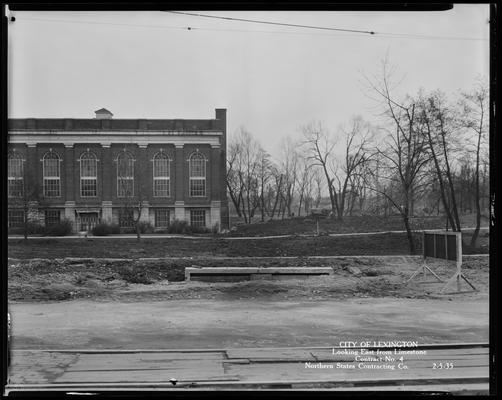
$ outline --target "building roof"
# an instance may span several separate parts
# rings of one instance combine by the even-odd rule
[[[8,119],[8,130],[47,131],[220,131],[225,130],[225,121],[217,120],[163,120],[157,119],[147,120],[125,119]]]
[[[110,111],[104,108],[102,108],[100,109],[95,111],[96,114],[106,114],[113,115]]]
[[[186,131],[215,131],[217,132],[226,131],[226,109],[216,109],[215,119],[119,119],[111,118],[107,119],[89,118],[12,118],[8,119],[8,130],[43,131],[175,131],[179,132]],[[102,109],[95,112],[109,113],[107,109]]]

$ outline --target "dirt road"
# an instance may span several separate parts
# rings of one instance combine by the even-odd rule
[[[314,346],[332,346],[347,340],[376,340],[381,339],[416,340],[423,343],[466,342],[488,342],[488,299],[470,299],[438,300],[382,298],[354,298],[345,300],[305,301],[192,300],[150,301],[132,302],[75,300],[62,302],[16,303],[9,305],[13,320],[13,349],[143,349],[212,348]]]

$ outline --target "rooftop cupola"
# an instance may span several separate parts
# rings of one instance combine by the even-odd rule
[[[112,119],[113,115],[110,111],[104,108],[98,109],[100,110],[95,111],[95,118],[98,119]]]

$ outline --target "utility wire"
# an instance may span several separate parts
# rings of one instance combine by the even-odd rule
[[[190,26],[179,26],[157,25],[134,24],[122,23],[91,21],[67,20],[57,19],[28,18],[24,17],[21,19],[17,19],[18,22],[28,21],[49,22],[55,22],[75,24],[93,24],[102,25],[123,26],[167,29],[192,30],[226,32],[260,33],[286,34],[287,35],[303,35],[326,36],[336,36],[332,34],[315,33],[278,31],[266,30],[254,30],[236,29],[214,28]],[[360,36],[353,34],[345,34],[342,36],[337,37]]]
[[[236,21],[253,23],[273,25],[293,27],[313,29],[345,32],[358,33],[364,33],[374,35],[390,37],[394,36],[399,37],[403,37],[427,39],[465,40],[479,40],[483,41],[488,39],[478,38],[452,37],[442,36],[436,36],[415,34],[380,32],[361,30],[355,30],[339,28],[326,27],[294,24],[265,21],[222,16],[176,11],[165,11],[170,13],[209,18],[220,19],[231,21]]]
[[[229,20],[254,23],[273,25],[303,28],[323,30],[334,31],[348,32],[355,33],[361,33],[374,35],[376,33],[373,31],[355,30],[338,28],[304,25],[285,23],[255,20],[239,18],[219,16],[210,15],[184,12],[176,11],[166,11],[174,14],[180,14],[192,16],[204,17],[209,18]]]
[[[290,35],[328,36],[341,38],[351,36],[360,36],[360,34],[354,34],[346,33],[340,36],[327,33],[320,33],[285,31],[257,30],[234,29],[201,27],[191,26],[179,26],[157,25],[119,23],[95,21],[75,20],[31,18],[24,17],[15,19],[18,22],[28,21],[49,22],[54,22],[76,24],[110,25],[113,26],[124,26],[144,28],[174,29],[191,31],[195,30],[204,31],[227,32],[260,33],[283,34]],[[379,32],[375,37],[382,38],[392,38],[397,39],[401,38],[424,39],[453,40],[487,41],[489,39],[479,38],[455,37],[438,36],[411,34],[403,34],[383,32]]]
[[[75,20],[54,19],[30,18],[22,17],[24,18],[17,18],[16,21],[21,22],[27,20],[31,21],[48,22],[58,22],[76,24],[92,24],[101,25],[124,26],[138,27],[153,28],[179,29],[186,30],[194,29],[196,28],[176,26],[158,25],[133,24],[123,23],[105,22],[97,21]]]

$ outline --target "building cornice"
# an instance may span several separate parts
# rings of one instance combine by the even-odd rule
[[[156,136],[184,136],[188,135],[193,136],[223,136],[223,131],[177,131],[155,130],[123,130],[119,131],[101,130],[70,130],[72,131],[64,130],[31,130],[27,129],[17,130],[13,129],[8,131],[10,135],[26,134],[33,135],[70,135],[115,136],[119,135],[140,136],[147,136],[151,135]]]
[[[9,132],[8,142],[12,144],[28,144],[28,146],[38,143],[51,144],[62,144],[66,146],[71,146],[75,144],[93,144],[97,143],[101,144],[105,147],[115,144],[122,144],[127,143],[145,146],[149,144],[160,144],[180,146],[188,144],[207,144],[213,146],[221,145],[222,132],[195,132],[151,131],[119,132],[105,132],[101,131],[97,132],[85,131],[80,132],[56,131],[25,131],[13,130]]]

